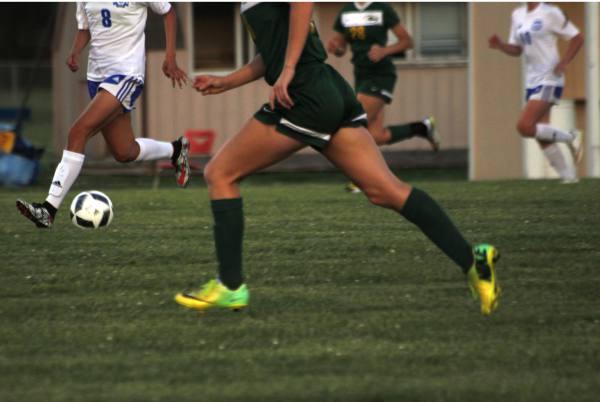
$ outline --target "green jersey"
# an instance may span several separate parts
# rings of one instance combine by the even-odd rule
[[[372,2],[374,3],[365,3],[366,7],[359,7],[354,3],[349,3],[345,5],[336,19],[334,25],[334,29],[345,36],[346,41],[350,44],[353,55],[352,60],[356,72],[371,72],[375,71],[385,73],[395,74],[395,69],[389,56],[384,58],[377,63],[375,63],[369,59],[368,53],[373,44],[377,44],[383,47],[386,46],[388,30],[394,28],[400,21],[398,16],[391,6],[386,3]]]
[[[266,68],[265,79],[269,85],[273,85],[277,80],[283,68],[287,46],[288,39],[290,7],[288,3],[241,3],[242,19],[257,48],[257,52],[261,54]],[[322,63],[327,57],[314,23],[311,23],[311,28],[302,53],[297,64],[297,69],[303,65],[314,62]]]

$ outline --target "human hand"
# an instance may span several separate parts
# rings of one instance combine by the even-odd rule
[[[374,44],[370,49],[368,55],[369,58],[372,62],[377,63],[381,60],[386,56],[386,53],[385,48],[380,46],[376,44]]]
[[[162,70],[165,76],[171,79],[173,88],[175,88],[176,83],[180,88],[187,84],[187,74],[177,66],[176,60],[174,56],[168,57],[163,61]]]
[[[328,52],[333,54],[338,57],[344,56],[345,52],[345,48],[339,44],[339,42],[335,37],[330,39],[327,46],[327,50]]]
[[[76,72],[79,68],[79,64],[78,61],[79,55],[73,53],[68,56],[66,63],[68,67],[72,72]]]
[[[501,45],[502,41],[497,34],[493,34],[488,40],[490,49],[499,49]]]
[[[554,67],[553,71],[555,75],[560,76],[564,74],[566,69],[566,64],[562,62],[560,62]]]
[[[193,86],[197,91],[202,93],[203,96],[208,95],[218,94],[224,92],[228,89],[225,81],[223,77],[219,77],[211,75],[201,75],[196,77]]]
[[[288,87],[292,80],[295,74],[295,68],[291,66],[284,66],[284,67],[278,79],[273,86],[272,90],[269,97],[269,103],[272,110],[275,110],[275,101],[286,109],[290,109],[295,105],[288,93]]]

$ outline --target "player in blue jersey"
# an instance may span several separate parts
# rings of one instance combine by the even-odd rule
[[[565,183],[574,183],[578,181],[574,165],[582,159],[581,134],[578,130],[566,132],[548,124],[550,108],[559,101],[564,85],[564,73],[566,67],[579,51],[583,43],[583,37],[577,28],[557,6],[535,2],[531,2],[517,8],[513,12],[508,43],[503,41],[497,35],[493,35],[489,40],[489,46],[511,56],[525,56],[526,72],[526,89],[525,98],[527,103],[518,120],[517,129],[524,138],[536,138],[551,166],[555,169]],[[572,167],[568,165],[556,143],[567,143],[575,162]],[[556,42],[558,37],[569,40],[569,47],[561,58],[558,51]]]
[[[148,138],[135,138],[131,123],[130,113],[144,86],[145,68],[145,28],[148,8],[163,16],[165,24],[166,52],[162,72],[172,80],[173,86],[177,84],[181,87],[186,81],[186,74],[177,66],[175,53],[176,21],[175,11],[168,2],[78,2],[76,14],[78,29],[67,63],[68,68],[74,72],[78,70],[80,52],[90,43],[87,73],[89,95],[93,99],[72,126],[69,132],[67,147],[55,172],[46,200],[42,203],[29,203],[19,199],[16,204],[21,213],[41,228],[49,228],[52,224],[56,213],[81,170],[84,160],[85,143],[95,134],[101,131],[110,151],[118,162],[155,160],[170,158],[175,166],[178,185],[185,187],[189,178],[188,141],[182,137],[172,143],[153,140]]]

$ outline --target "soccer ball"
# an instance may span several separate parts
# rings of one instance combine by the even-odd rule
[[[70,216],[74,225],[80,228],[87,229],[95,229],[109,225],[113,218],[113,209],[112,202],[106,194],[98,191],[89,191],[78,194],[73,200],[70,209]]]

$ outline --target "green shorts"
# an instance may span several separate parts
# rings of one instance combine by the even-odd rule
[[[357,73],[355,71],[355,90],[357,94],[361,93],[377,97],[383,100],[386,104],[390,104],[393,99],[393,94],[396,81],[396,75],[387,73],[382,74],[374,72],[364,73],[365,72]]]
[[[263,105],[260,110],[255,113],[254,117],[261,122],[268,125],[276,125],[277,131],[319,150],[324,149],[330,141],[333,135],[344,127],[351,127],[366,126],[367,122],[366,114],[350,86],[338,72],[329,65],[321,63],[315,63],[297,68],[295,77],[287,90],[294,103],[292,109],[277,107],[273,111],[268,104]]]

